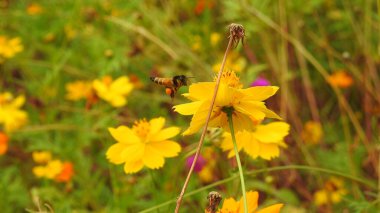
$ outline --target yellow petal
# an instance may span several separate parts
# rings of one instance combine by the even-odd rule
[[[20,108],[25,102],[25,97],[22,95],[19,96],[15,99],[14,99],[10,105],[10,107],[16,108]]]
[[[220,108],[214,107],[214,109],[208,125],[208,127],[213,127],[222,128],[226,129],[228,125],[228,121],[226,113],[225,113],[221,111],[220,112]]]
[[[135,134],[131,129],[125,126],[120,126],[115,129],[116,128],[108,128],[108,129],[112,136],[115,140],[121,143],[127,144],[131,144],[140,143],[140,138],[137,136]]]
[[[122,156],[120,157],[126,161],[124,162],[134,162],[140,160],[144,157],[144,153],[145,151],[146,145],[142,143],[134,143],[136,144],[127,145],[127,147],[123,149],[120,155]]]
[[[165,118],[163,117],[157,117],[159,118],[154,118],[149,121],[150,127],[150,131],[149,129],[151,135],[155,134],[160,131],[163,127],[165,123]]]
[[[263,102],[251,101],[242,101],[233,106],[235,110],[244,114],[248,115],[254,119],[255,120],[262,120],[265,118],[265,114],[263,111],[263,107],[266,108]]]
[[[279,147],[277,145],[273,144],[267,144],[261,143],[260,146],[259,156],[264,159],[267,160],[269,160],[275,157],[278,157],[280,153]]]
[[[258,87],[252,87],[245,89],[241,89],[240,92],[241,92],[245,95],[244,98],[245,101],[262,101],[267,99],[275,94],[279,88],[280,87],[274,86],[260,86]]]
[[[113,91],[117,92],[119,94],[125,95],[129,93],[133,88],[133,84],[130,83],[128,78],[125,76],[121,76],[123,77],[120,77],[111,83],[110,90]]]
[[[198,130],[204,126],[206,118],[207,118],[210,102],[211,101],[204,101],[192,118],[189,128],[182,134],[184,135],[188,135],[196,133]]]
[[[111,99],[111,95],[108,99],[107,97],[106,100],[110,100],[109,101],[113,107],[121,107],[127,104],[127,101],[125,97],[123,96],[118,95],[114,95],[114,97],[113,95]]]
[[[244,147],[248,146],[245,144],[249,144],[251,142],[251,138],[250,134],[246,131],[242,131],[244,132],[237,132],[236,135],[236,141],[239,153]],[[234,150],[233,145],[232,139],[233,138],[229,139],[230,143],[231,150],[228,155],[228,158],[232,158],[236,154]]]
[[[139,161],[125,163],[124,168],[124,172],[127,174],[135,173],[139,171],[143,168],[143,164],[144,165],[142,160],[137,160]]]
[[[194,83],[190,85],[189,90],[189,92],[186,97],[192,100],[204,100],[211,99],[213,92],[215,88],[215,82],[202,82],[198,83]]]
[[[93,83],[93,87],[95,90],[97,94],[97,95],[102,97],[105,92],[106,94],[107,90],[107,89],[105,85],[99,80],[94,80]]]
[[[166,140],[175,136],[179,134],[180,130],[180,128],[176,127],[168,127],[170,128],[166,128],[158,132],[157,134],[153,135],[152,136],[150,140],[153,142],[157,142]]]
[[[248,155],[254,159],[258,157],[260,152],[260,143],[252,137],[250,137],[248,136],[252,136],[250,135],[252,134],[248,133],[246,135],[247,139],[246,137],[244,140],[247,140],[246,145],[245,147],[244,145],[244,150]],[[248,137],[250,138],[248,140]]]
[[[239,207],[239,203],[232,198],[228,198],[224,200],[223,205],[221,211],[222,212],[235,212],[233,213],[237,212],[237,211]]]
[[[254,126],[254,124],[250,117],[242,113],[236,112],[235,112],[232,117],[233,123],[233,127],[235,132],[237,132],[245,130],[249,131],[253,130]],[[227,123],[226,126],[223,128],[225,129],[229,131],[230,131],[229,126]]]
[[[215,101],[215,105],[223,107],[224,106],[230,106],[232,103],[234,99],[234,95],[236,90],[235,88],[232,88],[225,84],[221,83],[219,86],[218,93]],[[207,90],[206,90],[202,92],[207,94]]]
[[[106,154],[107,160],[108,158],[110,162],[116,164],[120,164],[126,161],[121,155],[122,151],[128,147],[126,144],[120,143],[115,143],[117,144],[113,144],[107,151]]]
[[[248,205],[248,212],[253,212],[258,206],[258,201],[259,195],[257,191],[250,191],[246,192],[247,201]],[[240,213],[244,213],[244,204],[243,197],[242,197],[239,202],[239,207],[240,205],[239,212]]]
[[[272,205],[263,209],[257,211],[257,213],[279,213],[281,209],[283,206],[283,204],[275,204],[273,205]]]
[[[258,140],[263,143],[273,143],[282,142],[285,136],[288,135],[290,127],[288,123],[282,122],[274,122],[264,125],[259,125],[256,127],[256,131],[252,133],[254,137]]]
[[[151,169],[157,169],[163,167],[165,161],[164,158],[159,151],[155,150],[154,148],[149,145],[146,147],[143,159],[144,165]]]
[[[183,115],[191,115],[195,114],[195,113],[199,108],[203,102],[204,101],[194,101],[196,102],[192,102],[184,104],[180,104],[173,107],[175,111]]]
[[[282,120],[282,118],[274,112],[270,110],[265,107],[264,106],[261,110],[265,113],[266,117],[270,118],[279,119],[277,120]]]
[[[180,151],[181,151],[181,147],[178,143],[174,141],[167,140],[165,141],[150,143],[149,142],[149,146],[153,147],[155,149],[164,157],[173,157],[177,156]]]

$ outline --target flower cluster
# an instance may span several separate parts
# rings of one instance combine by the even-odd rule
[[[165,118],[159,117],[148,121],[144,119],[135,122],[135,124],[130,128],[126,126],[120,126],[116,128],[109,128],[109,131],[113,137],[117,142],[109,148],[106,154],[107,157],[110,162],[116,164],[124,164],[124,170],[126,174],[135,173],[141,170],[145,166],[151,169],[158,169],[164,166],[165,158],[176,157],[181,150],[181,146],[176,142],[169,139],[179,134],[180,130],[178,127],[173,127],[163,128],[165,123]]]
[[[257,210],[258,206],[259,193],[256,191],[248,191],[246,193],[248,204],[248,213],[279,213],[283,205],[284,204],[277,204],[266,207],[259,210]],[[218,212],[219,213],[239,213],[244,212],[243,200],[241,198],[238,202],[233,198],[228,198],[224,200],[222,207]]]
[[[47,151],[43,151],[39,152],[33,152],[32,157],[33,155],[33,160],[40,165],[33,167],[33,172],[36,177],[43,178],[52,179],[58,182],[69,182],[74,174],[73,165],[71,162],[64,162],[60,160],[54,159],[52,157],[51,153]]]
[[[93,81],[78,81],[66,84],[67,95],[66,93],[66,99],[70,100],[75,101],[82,99],[86,99],[88,103],[96,102],[97,97],[102,99],[109,103],[114,107],[121,107],[126,105],[127,101],[126,97],[130,94],[134,86],[130,81],[128,77],[124,76],[118,78],[114,80],[110,76],[106,76],[101,79],[96,79]]]
[[[319,206],[322,205],[330,203],[339,203],[344,195],[347,194],[347,190],[344,187],[344,183],[342,179],[334,177],[332,177],[326,181],[323,188],[319,190],[317,190],[314,194],[314,200],[315,204]]]
[[[6,132],[10,132],[18,129],[24,125],[25,125],[28,119],[28,116],[26,112],[20,109],[23,106],[25,102],[25,97],[21,95],[15,98],[11,93],[7,92],[3,93],[0,93],[0,124],[2,124],[5,131]]]
[[[233,148],[228,120],[228,113],[231,113],[234,130],[236,133],[237,142],[239,150],[244,149],[252,158],[260,157],[268,159],[279,156],[279,147],[286,147],[283,138],[289,133],[289,125],[284,122],[277,122],[264,125],[260,124],[265,118],[270,118],[281,119],[278,115],[266,107],[264,101],[276,93],[279,87],[271,86],[260,86],[243,89],[239,79],[233,71],[223,72],[218,92],[212,112],[209,124],[209,127],[221,127],[226,131],[222,147],[226,151],[230,151],[229,157],[233,156]],[[196,133],[205,123],[211,103],[212,93],[207,91],[213,91],[217,82],[203,82],[192,84],[189,88],[189,93],[184,94],[185,97],[193,101],[193,102],[174,106],[174,110],[179,113],[185,115],[193,115],[189,128],[182,134],[187,135]]]
[[[15,55],[23,50],[23,46],[21,43],[21,39],[17,37],[15,38],[9,39],[5,36],[0,36],[0,64],[5,61],[5,59],[11,58],[15,56]]]

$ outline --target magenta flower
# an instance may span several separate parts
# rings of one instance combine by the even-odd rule
[[[196,163],[194,168],[194,172],[200,172],[203,168],[204,167],[206,162],[204,158],[200,155],[199,156]],[[186,160],[186,166],[189,170],[193,162],[195,155],[193,155],[189,157]]]
[[[252,87],[257,86],[269,86],[271,85],[269,81],[263,77],[259,77],[254,81],[252,82],[250,86]]]

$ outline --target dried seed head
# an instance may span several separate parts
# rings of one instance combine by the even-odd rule
[[[207,198],[209,202],[208,207],[207,205],[206,212],[209,213],[215,213],[218,207],[218,206],[222,199],[222,197],[219,193],[215,191],[211,191],[208,195]]]
[[[241,39],[243,45],[244,42],[245,30],[243,26],[239,24],[238,24],[233,23],[229,25],[230,37],[232,36],[233,40],[233,43],[234,47],[237,47],[238,44]]]

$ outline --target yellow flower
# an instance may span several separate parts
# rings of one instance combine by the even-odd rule
[[[74,81],[76,82],[68,83],[66,85],[66,89],[67,93],[66,95],[66,99],[74,101],[87,98],[91,95],[92,91],[92,83],[87,81]]]
[[[49,161],[45,166],[37,166],[33,168],[33,172],[35,175],[36,176],[42,178],[54,179],[58,174],[60,174],[63,168],[63,163],[59,160],[51,160],[53,161]]]
[[[329,82],[332,86],[342,88],[346,88],[350,87],[353,83],[353,79],[348,73],[343,70],[338,70],[328,77],[328,84]]]
[[[210,38],[210,42],[212,46],[216,46],[219,42],[221,39],[221,35],[218,33],[214,33],[216,32],[212,33],[211,32]]]
[[[277,114],[266,108],[265,104],[263,101],[275,94],[279,87],[271,86],[252,87],[245,89],[241,89],[241,85],[238,78],[234,72],[224,72],[220,83],[217,97],[214,105],[209,124],[209,127],[221,127],[228,131],[229,131],[226,110],[233,110],[233,115],[232,117],[235,131],[250,130],[254,130],[254,122],[258,122],[264,119],[265,117],[281,119]],[[194,102],[174,106],[174,110],[179,113],[185,115],[193,115],[190,126],[183,134],[188,135],[196,133],[200,128],[204,126],[208,113],[216,82],[203,82],[192,84],[189,88],[189,92],[183,95]]]
[[[320,123],[319,122],[309,121],[305,123],[304,128],[301,134],[302,139],[307,143],[312,144],[318,144],[323,136],[323,130]]]
[[[33,3],[31,4],[27,7],[27,13],[30,15],[36,15],[40,14],[43,10],[41,6],[39,4]]]
[[[95,80],[93,83],[93,87],[100,98],[110,103],[112,106],[117,107],[121,107],[127,104],[126,96],[131,92],[133,88],[133,84],[129,82],[129,78],[125,76],[117,78],[114,82],[110,76],[106,76],[101,80]]]
[[[8,39],[8,38],[4,36],[0,36],[0,64],[3,60],[4,62],[4,58],[10,58],[14,57],[15,54],[22,51],[23,49],[23,47],[21,43],[21,39],[17,37],[12,39]]]
[[[258,207],[258,201],[259,195],[257,191],[248,191],[246,193],[248,205],[248,213],[279,213],[283,205],[284,204],[278,204],[272,205],[268,207],[260,209],[261,210],[256,210]],[[240,199],[240,201],[237,201],[233,198],[228,198],[224,200],[222,207],[223,208],[218,211],[218,213],[242,213],[244,212],[244,208],[243,199]]]
[[[64,30],[66,38],[69,40],[73,40],[77,35],[77,30],[73,28],[70,24],[68,24],[64,26]]]
[[[243,149],[250,156],[255,159],[255,158],[260,157],[266,160],[270,160],[271,158],[278,157],[280,153],[279,147],[286,147],[284,140],[283,142],[285,136],[288,135],[290,126],[284,122],[273,122],[268,124],[262,125],[257,125],[254,131],[242,131],[236,133],[236,138],[238,149],[239,151]],[[236,155],[235,154],[232,139],[229,133],[224,133],[224,139],[221,145],[223,151],[229,151],[228,156],[230,158]]]
[[[26,124],[27,120],[27,113],[24,111],[20,110],[25,101],[25,97],[23,96],[19,96],[15,99],[12,94],[8,92],[4,93],[0,93],[0,124],[3,124],[4,126],[5,131],[8,132],[15,130],[21,127]]]
[[[333,177],[326,181],[323,188],[324,189],[319,190],[314,193],[314,201],[318,206],[329,203],[339,203],[344,195],[347,194],[347,190],[344,188],[344,184],[342,179]]]
[[[46,163],[50,161],[51,161],[52,157],[51,153],[48,151],[36,151],[32,153],[33,160],[37,163],[44,164],[42,163]]]
[[[118,164],[124,164],[124,170],[126,174],[135,173],[141,170],[145,166],[151,169],[157,169],[163,167],[166,158],[177,156],[181,150],[181,146],[176,142],[169,139],[177,135],[181,130],[177,127],[162,128],[165,123],[165,119],[161,117],[150,120],[149,122],[144,119],[136,122],[135,123],[132,128],[124,126],[120,126],[117,128],[109,128],[110,133],[117,142],[109,148],[106,154],[107,158],[111,163]]]
[[[225,65],[225,69],[233,70],[237,72],[239,72],[243,71],[246,66],[247,62],[246,62],[245,58],[241,57],[237,54],[234,52],[229,55],[229,56],[226,60]],[[221,65],[221,63],[216,63],[218,64],[214,64],[212,68],[214,72],[219,72]]]

